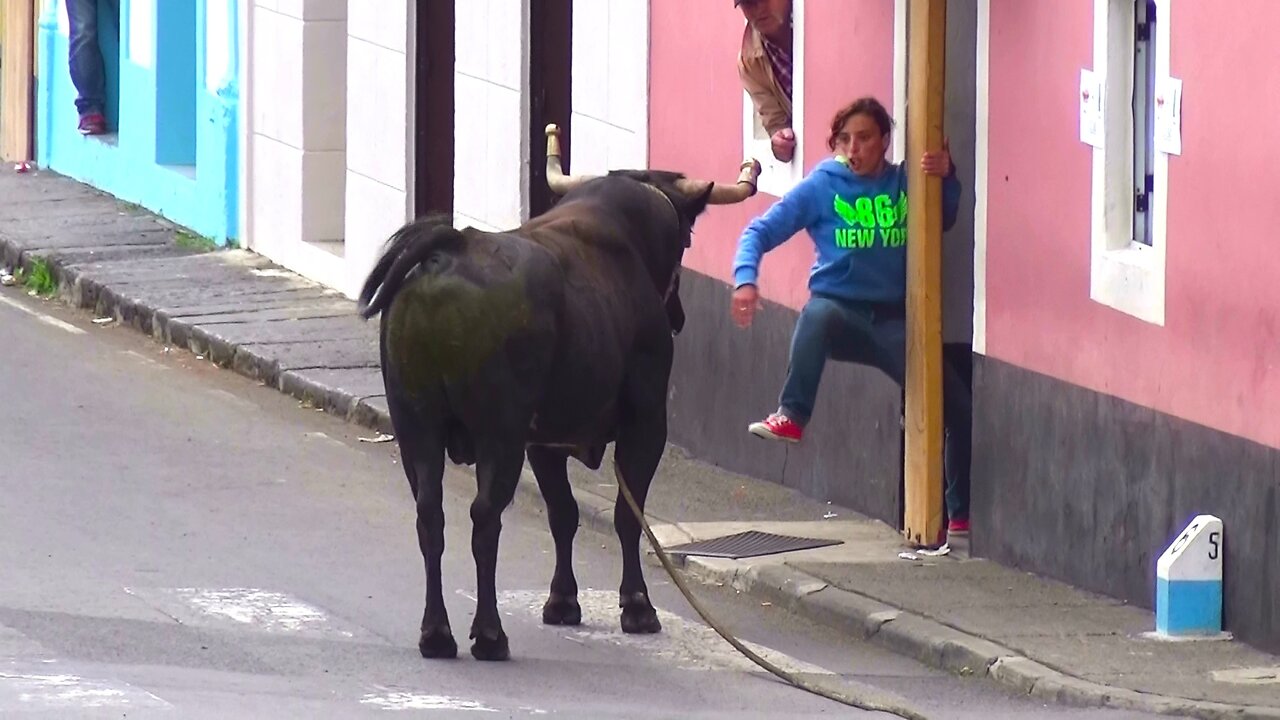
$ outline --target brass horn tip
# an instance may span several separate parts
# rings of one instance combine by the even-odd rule
[[[556,124],[552,123],[547,125],[545,130],[547,141],[547,157],[549,162],[556,158],[556,172],[560,172],[558,168],[558,159],[561,154],[560,139],[560,130]]]
[[[744,183],[750,186],[750,191],[748,197],[756,195],[757,189],[757,184],[759,176],[762,171],[762,166],[759,161],[753,158],[746,158],[740,166],[740,174],[737,181],[740,185]]]

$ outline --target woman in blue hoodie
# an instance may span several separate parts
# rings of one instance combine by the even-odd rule
[[[747,328],[760,302],[756,284],[761,256],[806,229],[818,252],[808,280],[811,297],[800,314],[792,340],[788,371],[776,413],[749,426],[750,433],[768,439],[799,443],[814,408],[821,377],[827,358],[877,367],[902,386],[905,375],[905,294],[906,288],[907,168],[885,160],[893,122],[882,104],[873,98],[860,98],[839,111],[833,120],[828,144],[835,156],[820,163],[812,172],[743,231],[734,260],[735,289],[730,307],[736,324]],[[971,428],[969,389],[955,367],[944,367],[944,420],[946,427],[946,500],[950,532],[968,531],[969,455]],[[941,153],[925,153],[920,162],[926,173],[943,177],[943,227],[950,230],[956,219],[961,189],[945,141]]]

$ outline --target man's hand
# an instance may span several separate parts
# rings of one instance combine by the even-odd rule
[[[949,148],[949,139],[944,136],[941,150],[935,153],[925,152],[922,157],[921,166],[926,174],[938,176],[946,176],[951,171],[952,163]]]
[[[785,128],[774,133],[771,137],[772,152],[779,161],[786,162],[790,162],[794,155],[796,145],[796,141],[794,131],[790,128]]]
[[[761,305],[758,292],[756,286],[747,284],[735,289],[732,296],[731,305],[731,313],[735,322],[739,327],[746,328],[751,324],[754,314]]]

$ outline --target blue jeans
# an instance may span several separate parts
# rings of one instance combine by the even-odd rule
[[[75,104],[81,117],[93,113],[103,113],[106,105],[105,90],[106,77],[103,57],[99,41],[99,27],[98,0],[65,0],[69,24],[69,65],[70,75],[78,94]],[[102,0],[118,20],[119,14],[118,0]]]
[[[821,377],[828,358],[878,368],[902,387],[905,379],[905,307],[899,304],[861,303],[814,294],[802,310],[793,335],[788,373],[780,398],[780,409],[790,420],[804,426],[812,416]],[[971,434],[971,393],[960,369],[950,362],[944,362],[943,379],[945,438],[944,447],[945,500],[948,516],[953,519],[967,519],[969,508]]]

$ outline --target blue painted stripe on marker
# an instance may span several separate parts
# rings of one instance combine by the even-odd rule
[[[1170,635],[1213,634],[1221,632],[1222,606],[1222,582],[1218,580],[1200,581],[1170,581],[1164,578],[1157,578],[1156,627],[1158,632]]]

